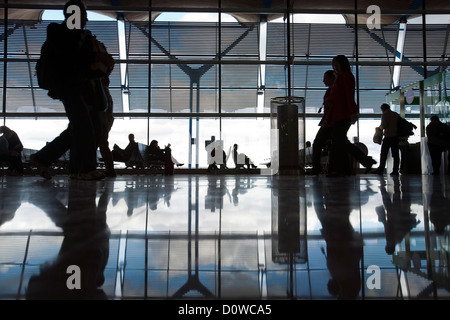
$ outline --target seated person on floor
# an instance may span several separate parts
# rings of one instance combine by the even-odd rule
[[[12,174],[23,174],[23,168],[22,157],[23,145],[21,141],[16,132],[5,126],[0,126],[0,132],[2,140],[2,152],[0,155],[0,160],[4,161],[9,163],[8,172]]]
[[[226,163],[227,161],[227,156],[225,152],[221,146],[220,145],[213,148],[212,149],[210,155],[211,157],[210,162],[211,162],[208,167],[208,170],[218,170],[217,164],[218,165],[219,165],[221,169],[227,169]],[[217,159],[216,157],[216,151],[217,153],[218,157]],[[222,155],[222,159],[220,159],[220,155]]]
[[[165,161],[165,157],[164,150],[163,150],[159,147],[158,142],[157,140],[152,140],[149,146],[146,148],[145,153],[145,157],[147,161],[160,161],[164,162]]]
[[[125,149],[120,148],[117,144],[114,144],[112,152],[113,159],[114,161],[123,162],[129,161],[132,155],[136,150],[139,151],[137,141],[136,143],[134,134],[130,133],[128,137],[129,139],[129,143]]]
[[[158,142],[157,140],[152,140],[149,146],[146,148],[145,153],[145,157],[146,161],[157,161],[166,162],[166,157],[168,157],[167,161],[170,159],[172,163],[178,166],[182,166],[184,164],[179,162],[173,157],[171,153],[170,144],[167,145],[164,150],[159,147]]]
[[[248,169],[250,169],[250,167],[255,168],[257,168],[257,166],[253,164],[253,163],[248,156],[242,153],[238,153],[237,148],[238,150],[238,145],[236,144],[234,144],[233,151],[233,159],[237,169],[245,166],[247,166]]]

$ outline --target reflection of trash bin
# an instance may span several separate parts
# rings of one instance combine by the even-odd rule
[[[300,97],[279,97],[271,99],[271,168],[274,172],[278,169],[278,174],[294,174],[303,173],[304,169],[299,166],[299,150],[305,148],[304,125],[305,99]],[[299,118],[299,114],[304,115]]]
[[[297,264],[306,263],[307,259],[306,216],[306,206],[305,191],[304,187],[299,184],[292,184],[291,181],[283,177],[272,178],[272,192],[271,196],[272,228],[271,235],[272,233],[272,262],[280,264],[288,264],[293,263]]]

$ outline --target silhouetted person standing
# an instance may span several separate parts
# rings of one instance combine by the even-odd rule
[[[386,243],[385,249],[386,253],[390,255],[395,252],[395,246],[403,241],[404,237],[414,228],[415,228],[420,221],[417,220],[417,214],[411,212],[411,207],[410,190],[404,189],[409,184],[401,184],[400,177],[393,177],[393,192],[388,192],[384,180],[380,187],[383,204],[383,206],[378,206],[376,209],[379,221],[383,223],[385,231]]]
[[[385,167],[389,150],[391,150],[393,161],[393,170],[390,175],[398,175],[399,173],[400,158],[399,153],[398,120],[399,116],[396,112],[392,111],[389,105],[384,103],[380,107],[382,112],[381,123],[379,127],[383,130],[383,135],[384,135],[381,146],[380,157],[380,161],[379,166],[375,173],[382,175],[384,172]]]
[[[449,130],[445,124],[441,122],[438,116],[434,115],[430,117],[430,123],[426,126],[427,143],[432,163],[433,171],[433,175],[439,175],[440,173],[441,162],[442,154],[445,150],[450,144],[449,138],[446,134],[447,130]]]

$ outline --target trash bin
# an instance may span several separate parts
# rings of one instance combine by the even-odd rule
[[[305,107],[305,100],[301,97],[277,97],[271,99],[271,169],[274,174],[303,174],[305,169],[299,166],[299,150],[305,149],[305,135],[304,131],[305,125],[304,121]]]

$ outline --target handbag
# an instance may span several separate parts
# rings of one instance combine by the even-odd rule
[[[377,127],[375,129],[375,133],[373,137],[373,142],[377,144],[379,144],[381,145],[382,140],[383,136],[383,132],[381,128]]]

